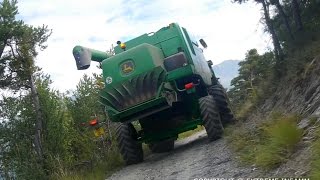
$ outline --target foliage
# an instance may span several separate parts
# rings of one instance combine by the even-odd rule
[[[46,42],[51,33],[51,31],[44,25],[40,27],[35,27],[25,24],[23,21],[15,19],[18,14],[17,1],[15,0],[3,0],[0,4],[0,76],[0,88],[9,88],[13,90],[18,90],[22,88],[29,88],[28,82],[31,76],[38,68],[34,66],[33,56],[34,58],[37,54],[37,47],[41,50],[46,48],[45,42]]]
[[[312,159],[310,177],[312,179],[319,179],[320,177],[320,129],[318,126],[316,136],[316,140],[313,142],[312,147]]]
[[[300,53],[305,54],[306,49],[304,49],[304,46],[319,40],[320,14],[320,1],[315,0],[307,1],[288,0],[284,1],[274,0],[253,0],[256,2],[263,5],[267,6],[267,9],[263,9],[264,13],[263,22],[265,26],[266,31],[270,33],[272,37],[275,36],[277,37],[272,39],[273,40],[280,44],[280,48],[275,46],[275,49],[279,48],[283,51],[283,55],[282,59],[277,59],[274,69],[276,78],[283,77],[289,74],[294,72],[301,71],[302,66],[300,65],[313,59],[315,55],[314,53],[307,57],[306,59],[297,57],[298,61],[292,62],[292,54],[296,55],[297,50]],[[234,2],[240,3],[244,3],[249,0],[234,0]],[[272,14],[269,21],[265,15]],[[278,56],[275,54],[276,58]]]
[[[0,3],[0,86],[1,90],[19,92],[20,96],[4,97],[3,96],[1,110],[5,112],[1,117],[4,121],[2,123],[4,133],[2,139],[5,145],[4,149],[0,152],[5,165],[4,170],[5,177],[23,177],[29,179],[45,177],[49,173],[47,159],[43,152],[49,149],[43,146],[43,142],[48,136],[42,134],[43,127],[42,125],[43,121],[41,111],[41,106],[39,100],[41,95],[37,90],[35,83],[35,74],[38,70],[34,63],[34,59],[37,55],[37,51],[47,48],[44,44],[47,40],[51,33],[46,26],[39,27],[35,27],[25,24],[23,21],[15,19],[18,14],[17,0],[5,0]],[[42,83],[45,81],[43,77],[38,77]],[[50,95],[52,98],[52,93],[47,91]]]
[[[3,97],[4,101],[3,112],[2,118],[6,120],[2,122],[2,133],[0,138],[6,146],[1,149],[0,153],[3,158],[3,162],[6,166],[3,172],[7,174],[6,176],[11,177],[9,174],[13,175],[19,179],[33,179],[42,178],[52,170],[54,165],[50,163],[51,157],[59,156],[62,158],[66,158],[70,155],[67,147],[70,141],[68,134],[68,129],[70,126],[70,121],[61,102],[60,96],[58,92],[50,90],[49,87],[50,81],[48,76],[39,76],[37,80],[37,85],[39,92],[42,110],[46,117],[45,125],[44,126],[45,132],[42,137],[44,142],[44,150],[46,159],[45,164],[45,168],[40,164],[38,162],[33,147],[35,116],[30,99],[30,94],[18,98],[10,97]]]
[[[299,142],[302,136],[302,130],[298,129],[297,123],[300,118],[295,115],[286,116],[278,113],[274,113],[270,119],[266,120],[266,122],[261,124],[254,130],[248,131],[245,127],[238,128],[234,131],[228,131],[227,138],[230,143],[232,148],[239,156],[241,161],[248,164],[254,164],[265,169],[269,169],[274,167],[287,160],[294,151],[295,147]]]
[[[48,177],[59,179],[78,176],[85,179],[96,177],[96,173],[100,172],[100,174],[110,173],[124,164],[116,146],[114,133],[110,128],[111,138],[107,130],[106,138],[111,140],[111,146],[106,144],[102,146],[100,141],[95,141],[93,137],[93,130],[79,126],[83,122],[87,122],[91,119],[91,114],[97,115],[101,121],[106,121],[105,117],[103,113],[103,108],[97,104],[94,100],[98,98],[97,87],[94,85],[97,79],[85,76],[81,80],[75,92],[71,96],[67,97],[57,91],[49,89],[51,81],[49,76],[42,75],[37,78],[36,83],[40,99],[41,109],[45,118],[42,137],[43,142],[43,150],[45,158],[45,166],[42,166],[37,160],[32,141],[34,134],[35,114],[31,107],[30,94],[18,97],[3,97],[2,113],[1,118],[4,120],[0,124],[0,135],[1,145],[0,155],[1,159],[0,164],[1,176],[9,179],[14,177],[18,179],[44,179]],[[79,120],[74,119],[84,117]],[[91,166],[85,166],[89,163]]]
[[[265,86],[265,84],[269,79],[272,73],[272,69],[275,61],[272,53],[268,52],[262,55],[259,55],[256,49],[250,49],[247,53],[244,61],[239,62],[240,69],[239,67],[239,75],[231,81],[231,85],[233,86],[228,93],[232,104],[238,112],[242,110],[242,115],[244,111],[243,108],[250,109],[252,105],[256,103],[259,97],[263,94],[261,86]],[[242,104],[246,104],[245,106]]]
[[[294,81],[303,81],[306,73],[309,69],[315,57],[319,54],[320,42],[320,13],[320,1],[313,0],[309,1],[285,0],[287,1],[271,0],[252,0],[262,6],[263,18],[261,22],[265,25],[265,30],[271,35],[274,46],[274,51],[259,55],[255,49],[251,49],[247,53],[244,61],[240,63],[239,76],[232,80],[233,87],[229,92],[230,99],[239,119],[245,119],[249,113],[253,111],[257,107],[275,91],[277,86]],[[245,3],[250,0],[233,0],[237,3]]]
[[[89,164],[84,168],[82,170],[78,169],[74,170],[66,169],[64,167],[60,167],[60,171],[59,171],[52,176],[53,179],[62,180],[89,180],[104,179],[120,168],[124,165],[124,162],[117,148],[118,147],[113,146],[109,149],[108,154],[109,154],[107,158],[102,160],[105,160],[103,161],[97,162],[93,162]]]

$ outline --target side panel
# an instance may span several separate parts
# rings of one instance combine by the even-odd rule
[[[181,28],[182,33],[188,45],[189,54],[191,57],[193,61],[192,63],[193,63],[195,70],[195,74],[200,74],[203,79],[204,83],[206,83],[206,85],[212,85],[212,81],[211,80],[212,74],[210,69],[201,49],[199,48],[193,43],[192,42],[185,28]]]
[[[160,49],[147,43],[144,43],[137,46],[107,59],[102,62],[103,74],[104,79],[106,82],[106,88],[108,85],[120,83],[136,76],[142,73],[147,72],[151,70],[156,67],[163,66],[163,61],[164,57]],[[124,71],[127,66],[129,69],[126,74]],[[127,63],[129,64],[124,64]]]
[[[212,85],[211,77],[212,79],[212,73],[208,65],[207,61],[204,56],[202,52],[198,47],[194,47],[196,55],[196,56],[193,57],[194,61],[195,73],[201,75],[203,79],[207,86],[208,85]]]

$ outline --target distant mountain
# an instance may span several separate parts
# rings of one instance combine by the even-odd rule
[[[213,66],[213,71],[214,69],[215,74],[219,79],[220,83],[226,88],[230,89],[231,85],[230,84],[232,79],[238,76],[238,71],[239,67],[238,63],[241,62],[238,60],[226,60],[219,64]]]

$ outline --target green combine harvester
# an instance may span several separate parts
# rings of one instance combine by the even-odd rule
[[[174,149],[174,142],[180,133],[194,129],[199,125],[204,125],[210,141],[218,139],[222,136],[225,125],[234,121],[234,117],[228,103],[228,98],[224,89],[216,77],[211,67],[213,62],[205,60],[203,51],[197,41],[191,38],[186,29],[174,23],[162,28],[156,32],[142,35],[124,43],[118,41],[112,56],[108,53],[79,46],[74,47],[73,52],[78,70],[88,69],[92,60],[101,63],[105,85],[101,93],[100,101],[105,107],[107,113],[112,121],[120,123],[116,131],[120,151],[127,165],[143,162],[142,142],[148,144],[152,152],[166,152]],[[142,127],[138,130],[132,125],[135,121]],[[204,48],[208,47],[202,38],[200,43]]]

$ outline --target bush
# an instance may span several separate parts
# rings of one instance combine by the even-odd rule
[[[120,168],[124,166],[124,162],[120,154],[116,145],[112,145],[112,147],[106,152],[106,156],[99,161],[91,162],[86,162],[88,163],[82,165],[80,169],[79,168],[75,169],[66,168],[61,165],[60,170],[61,171],[57,173],[51,178],[53,179],[66,180],[89,180],[104,179]]]
[[[273,114],[270,119],[263,123],[252,131],[248,131],[247,129],[243,128],[234,128],[234,131],[228,130],[227,139],[229,141],[232,148],[238,155],[241,162],[248,164],[254,164],[265,169],[270,169],[287,160],[287,159],[293,152],[297,143],[301,140],[302,134],[302,130],[298,129],[297,122],[300,118],[296,115],[286,116],[279,114]]]
[[[313,143],[312,150],[312,156],[311,173],[311,179],[320,179],[320,128],[318,128],[317,134],[317,138],[315,142]]]

